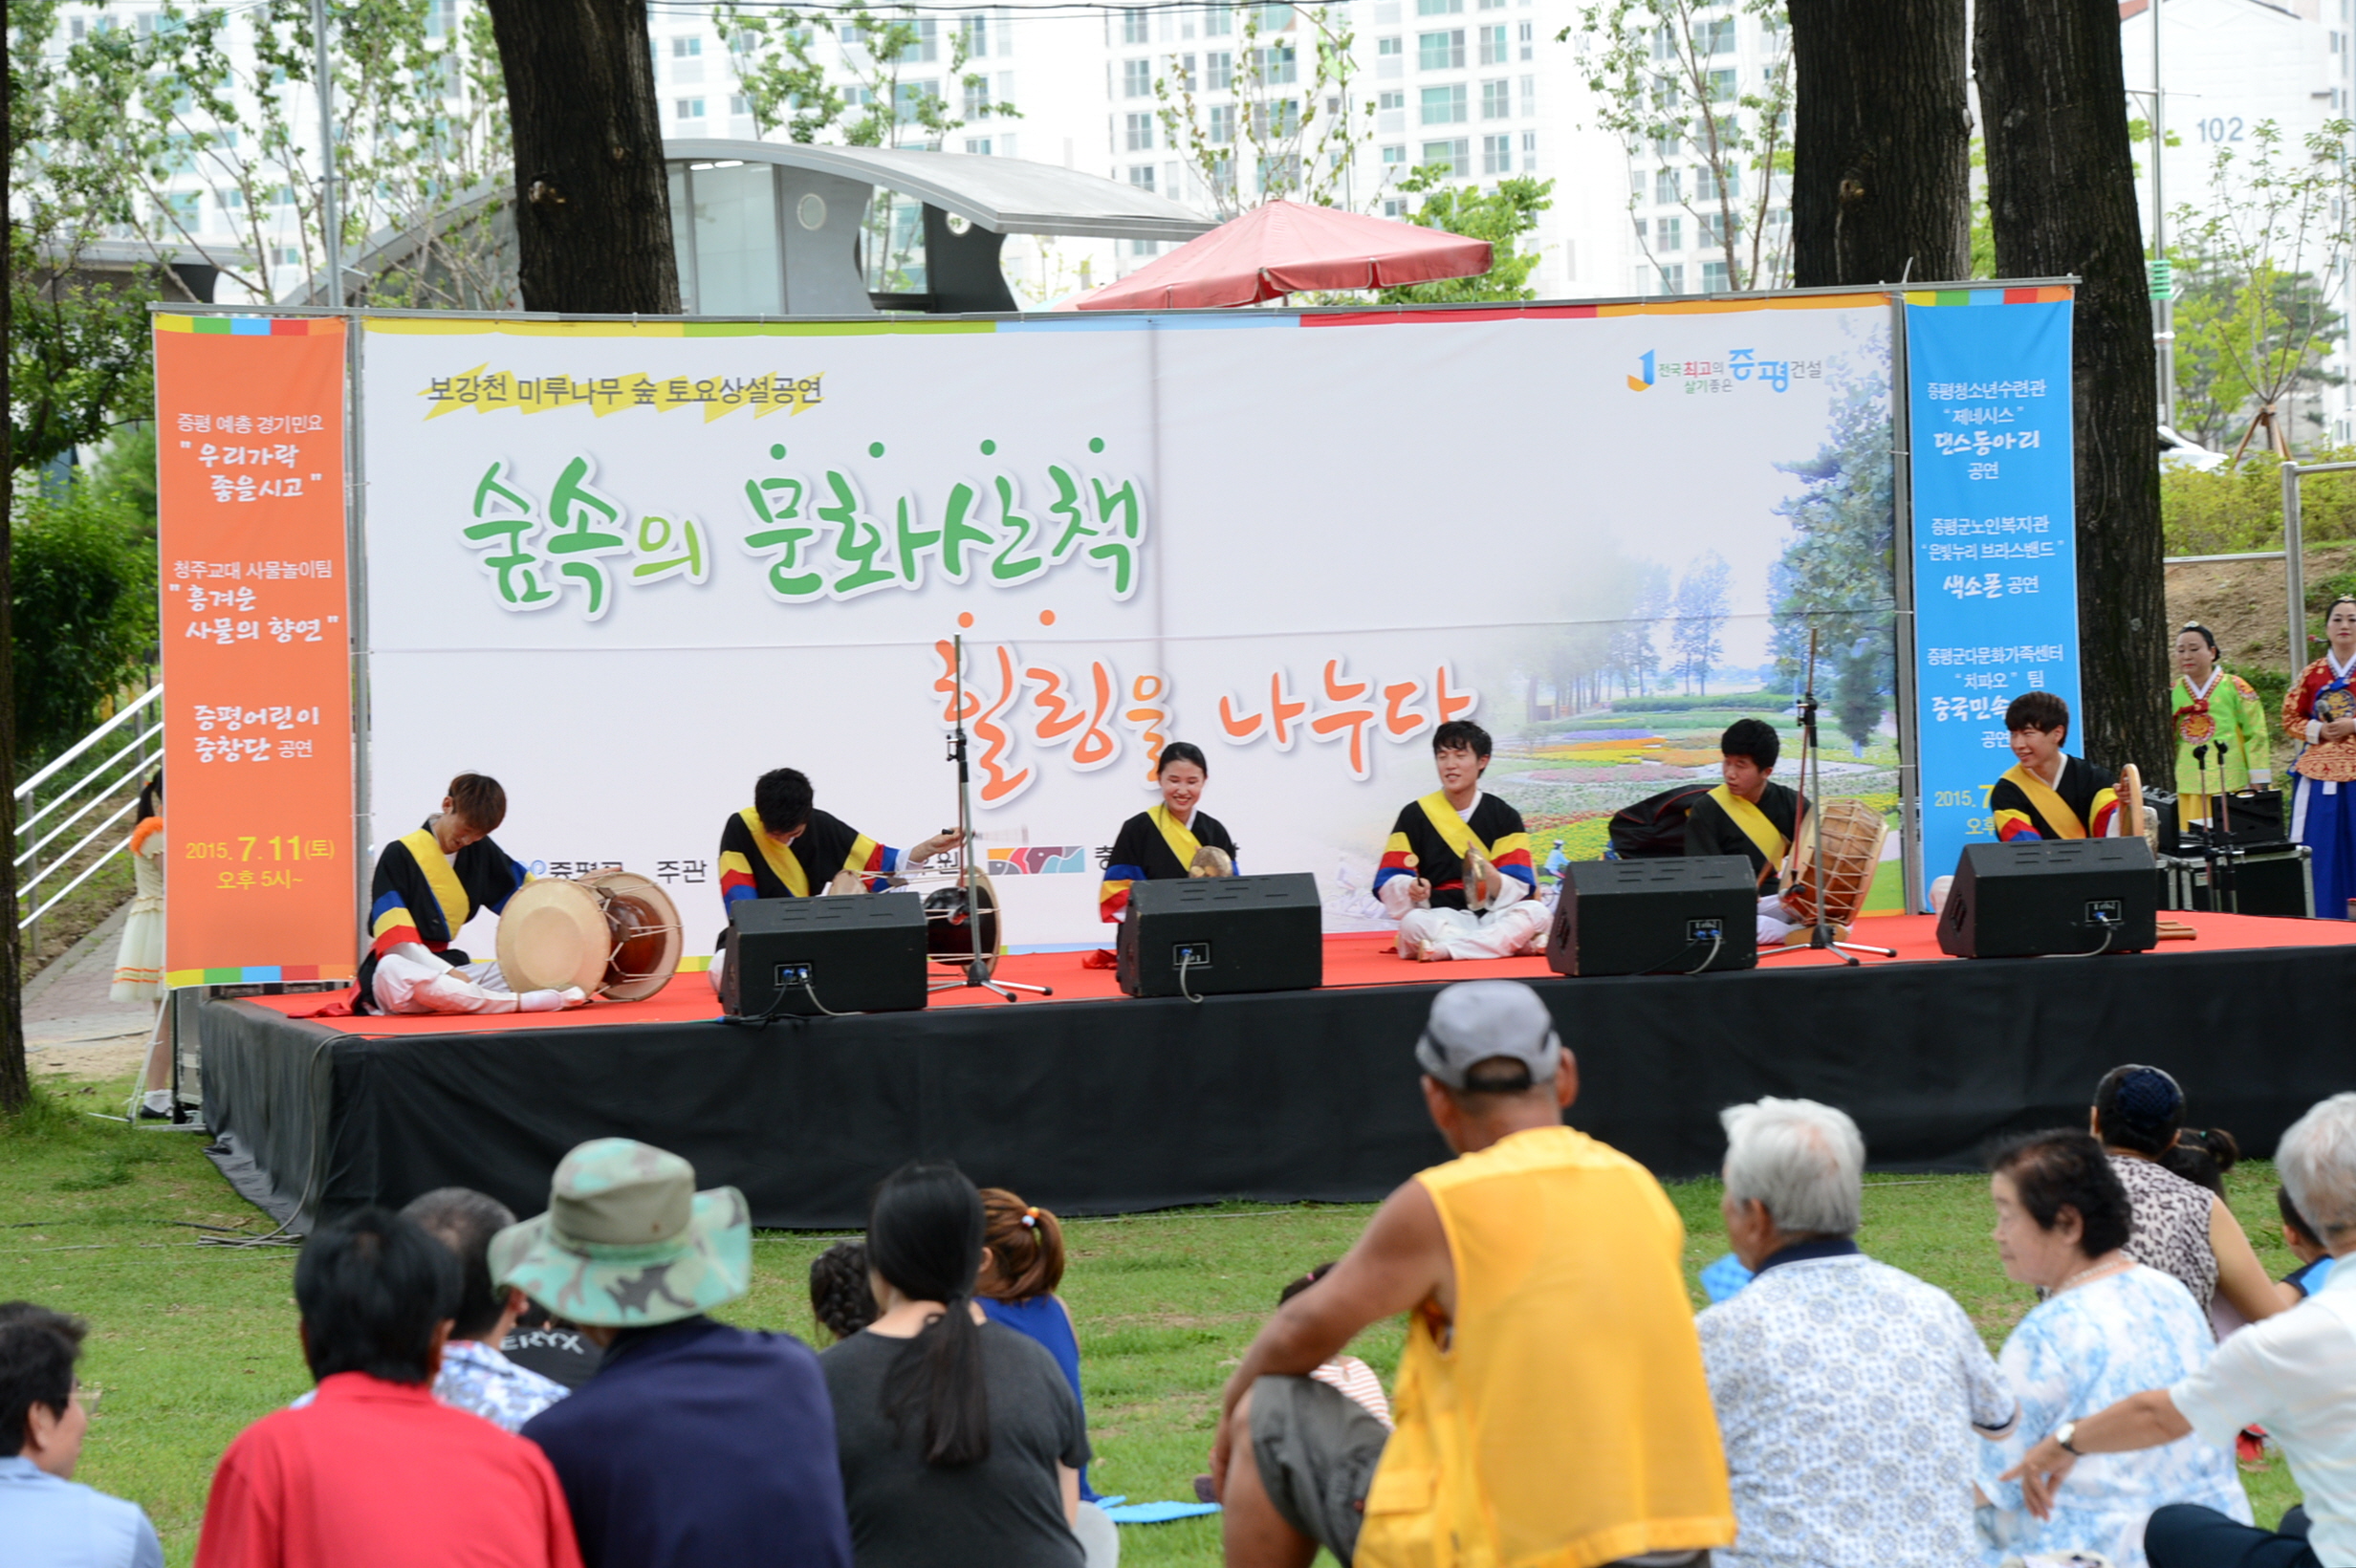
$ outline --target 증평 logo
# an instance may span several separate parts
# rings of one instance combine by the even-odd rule
[[[1654,351],[1647,351],[1640,357],[1641,376],[1630,376],[1626,378],[1626,384],[1631,391],[1641,392],[1649,390],[1654,384],[1656,377],[1656,359]]]

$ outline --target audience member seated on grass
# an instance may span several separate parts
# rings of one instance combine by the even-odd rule
[[[2259,1424],[2282,1452],[2305,1500],[2272,1534],[2251,1526],[2247,1508],[2219,1510],[2183,1496],[2153,1514],[2144,1538],[2151,1568],[2334,1568],[2356,1561],[2356,1266],[2345,1261],[2356,1248],[2356,1093],[2342,1093],[2314,1106],[2283,1134],[2274,1158],[2294,1206],[2330,1248],[2336,1263],[2325,1284],[2298,1306],[2234,1335],[2201,1369],[2108,1404],[2081,1405],[2078,1419],[2037,1445],[2015,1469],[2032,1509],[2062,1509],[2095,1467],[2132,1452],[2173,1447],[2191,1437],[2221,1457],[2232,1454],[2237,1432]]]
[[[1802,1568],[1854,1562],[1880,1568],[1952,1568],[1977,1555],[1972,1494],[1982,1445],[2011,1432],[2018,1405],[1962,1308],[1940,1289],[1864,1255],[1851,1238],[1860,1225],[1865,1142],[1845,1113],[1809,1100],[1767,1099],[1720,1113],[1729,1139],[1721,1207],[1731,1249],[1755,1277],[1734,1296],[1700,1314],[1697,1326],[1727,1458],[1738,1529],[1735,1550],[1718,1554],[1719,1568]]]
[[[1723,1457],[1681,1267],[1684,1230],[1665,1192],[1640,1165],[1561,1123],[1578,1089],[1577,1069],[1535,991],[1513,981],[1472,981],[1441,991],[1416,1051],[1427,1111],[1458,1160],[1426,1170],[1393,1192],[1331,1274],[1277,1309],[1226,1386],[1212,1453],[1229,1568],[1308,1564],[1320,1544],[1344,1564],[1466,1561],[1514,1563],[1702,1562],[1735,1537]],[[1313,1373],[1371,1323],[1408,1313],[1408,1338],[1394,1391],[1395,1431]]]
[[[605,1350],[596,1376],[525,1425],[524,1435],[545,1451],[570,1501],[586,1568],[699,1568],[710,1564],[791,1563],[799,1568],[849,1568],[852,1561],[827,1399],[814,1353],[789,1335],[737,1330],[705,1315],[750,1289],[750,1211],[735,1187],[696,1192],[692,1165],[675,1154],[615,1137],[578,1144],[556,1166],[548,1212],[499,1232],[491,1249],[492,1277],[565,1317]]]
[[[263,1417],[231,1442],[214,1473],[195,1556],[196,1568],[416,1568],[456,1562],[500,1568],[571,1568],[581,1563],[563,1494],[545,1456],[523,1439],[434,1399],[431,1388],[460,1296],[460,1270],[450,1251],[408,1218],[371,1207],[312,1231],[295,1264],[294,1282],[303,1352],[318,1383],[314,1403]]]
[[[885,1178],[874,1199],[865,1241],[882,1312],[866,1329],[826,1351],[820,1360],[834,1405],[842,1481],[859,1568],[928,1568],[950,1563],[1000,1564],[1007,1568],[1082,1568],[1085,1555],[1076,1533],[1079,1471],[1091,1456],[1079,1403],[1049,1351],[1026,1337],[987,1319],[973,1298],[985,1264],[983,1202],[971,1182],[952,1164],[911,1163]]]
[[[1031,1205],[1002,1187],[981,1188],[985,1220],[983,1266],[977,1281],[977,1302],[987,1318],[1036,1340],[1054,1357],[1086,1420],[1076,1332],[1069,1311],[1056,1292],[1064,1274],[1065,1256],[1059,1220],[1052,1211]],[[1073,1525],[1093,1568],[1108,1568],[1119,1559],[1119,1528],[1104,1514],[1084,1465],[1079,1473],[1080,1507]]]
[[[513,1212],[490,1196],[464,1187],[443,1187],[413,1200],[402,1211],[450,1249],[461,1266],[461,1291],[457,1311],[432,1392],[446,1404],[475,1413],[511,1431],[568,1394],[566,1386],[514,1363],[499,1348],[529,1303],[523,1292],[512,1286],[492,1286],[487,1251],[493,1236],[516,1222]]]
[[[2185,1098],[2173,1078],[2157,1068],[2131,1064],[2115,1068],[2102,1079],[2095,1093],[2090,1130],[2099,1138],[2132,1206],[2132,1229],[2126,1250],[2135,1261],[2179,1279],[2206,1316],[2212,1312],[2213,1296],[2222,1296],[2233,1310],[2228,1326],[2259,1320],[2281,1309],[2281,1302],[2243,1230],[2221,1197],[2160,1163],[2180,1143]]]
[[[2097,1552],[2121,1568],[2145,1568],[2144,1532],[2154,1508],[2180,1501],[2209,1505],[2245,1523],[2252,1517],[2231,1453],[2186,1437],[2142,1453],[2110,1453],[2089,1462],[2058,1506],[2043,1507],[2019,1485],[2019,1461],[2031,1448],[2071,1439],[2073,1419],[2143,1388],[2172,1383],[2199,1372],[2215,1348],[2206,1318],[2177,1279],[2137,1262],[2125,1249],[2132,1220],[2128,1196],[2100,1144],[2084,1133],[2058,1130],[2019,1136],[1998,1147],[1991,1162],[1996,1248],[2007,1276],[2046,1293],[2008,1338],[1998,1361],[2021,1404],[2021,1420],[2012,1434],[1982,1456],[1980,1488],[1989,1501],[1987,1563],[2011,1555]]]
[[[2278,1282],[2277,1289],[2286,1306],[2293,1305],[2324,1288],[2334,1266],[2329,1249],[2301,1213],[2285,1187],[2278,1186],[2277,1202],[2285,1248],[2299,1259],[2301,1266]]]
[[[20,1301],[0,1304],[0,1560],[48,1568],[164,1568],[158,1533],[138,1505],[72,1482],[90,1419],[81,1399],[76,1366],[86,1326],[80,1319]]]
[[[1388,1430],[1394,1426],[1389,1402],[1377,1375],[1368,1364],[1357,1357],[1343,1353],[1332,1357],[1309,1372],[1308,1377],[1337,1388],[1369,1412]],[[1279,1308],[1329,1274],[1336,1264],[1329,1262],[1318,1265],[1305,1274],[1287,1283],[1279,1293]]]
[[[847,1240],[835,1243],[811,1261],[809,1274],[811,1305],[815,1320],[837,1343],[853,1336],[873,1322],[878,1311],[863,1241]]]

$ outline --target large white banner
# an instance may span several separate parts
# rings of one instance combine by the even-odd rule
[[[948,649],[963,634],[977,825],[1017,949],[1108,944],[1095,906],[1101,859],[1123,819],[1154,801],[1148,758],[1164,739],[1193,740],[1211,757],[1205,807],[1233,833],[1247,872],[1313,871],[1333,930],[1379,926],[1372,868],[1400,806],[1433,788],[1429,733],[1444,717],[1473,718],[1501,743],[1491,781],[1531,818],[1537,858],[1595,856],[1609,809],[1714,769],[1714,733],[1739,711],[1784,711],[1797,615],[1829,616],[1859,672],[1827,785],[1865,795],[1895,790],[1886,678],[1890,570],[1887,296],[1335,316],[1251,311],[1211,316],[861,324],[531,322],[385,317],[367,320],[362,369],[372,829],[377,846],[416,825],[461,769],[499,776],[512,802],[501,844],[545,875],[619,862],[668,883],[699,954],[722,926],[716,843],[762,771],[791,765],[812,776],[820,805],[884,843],[905,846],[955,821]]]

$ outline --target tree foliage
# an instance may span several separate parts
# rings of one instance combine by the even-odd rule
[[[2200,207],[2181,206],[2172,216],[2193,261],[2192,276],[2196,297],[2176,315],[2181,388],[2185,364],[2205,381],[2202,390],[2233,410],[2224,420],[2237,422],[2236,462],[2253,435],[2264,428],[2280,454],[2291,451],[2281,401],[2295,389],[2317,379],[2322,356],[2341,331],[2341,317],[2326,307],[2312,279],[2337,275],[2351,258],[2350,211],[2356,211],[2356,175],[2344,153],[2356,122],[2339,118],[2294,142],[2270,120],[2258,122],[2246,155],[2220,143],[2212,160],[2206,199]]]
[[[98,719],[101,703],[143,676],[156,638],[155,556],[147,520],[129,492],[76,476],[56,498],[33,495],[18,500],[10,549],[11,628],[12,637],[15,732],[20,764],[55,754],[81,737]]]
[[[1233,49],[1211,52],[1229,56],[1232,72],[1227,82],[1196,78],[1184,65],[1154,79],[1158,120],[1168,147],[1181,153],[1207,189],[1215,213],[1223,220],[1277,198],[1349,209],[1381,194],[1383,180],[1369,180],[1363,197],[1357,186],[1363,149],[1371,134],[1374,104],[1361,106],[1354,130],[1350,105],[1355,76],[1354,34],[1324,7],[1310,11],[1286,4],[1243,7]],[[1233,97],[1227,104],[1208,104],[1197,95],[1225,88]],[[1300,81],[1302,39],[1309,45],[1308,80]]]
[[[1018,116],[1013,103],[989,101],[987,74],[966,71],[972,53],[963,25],[950,28],[945,77],[962,89],[955,110],[929,78],[903,79],[939,57],[939,24],[908,8],[887,9],[884,17],[863,7],[850,11],[750,10],[731,0],[714,10],[713,22],[729,39],[731,64],[762,135],[782,130],[796,143],[835,140],[853,146],[892,146],[913,126],[931,143],[978,118]],[[846,94],[818,52],[820,33],[838,40],[840,61],[856,79]]]
[[[157,280],[149,272],[90,266],[93,251],[111,237],[134,229],[139,214],[133,175],[147,142],[120,109],[140,79],[127,33],[107,29],[59,51],[55,45],[59,0],[10,0],[8,15],[10,93],[9,226],[11,463],[14,471],[43,467],[77,446],[95,442],[153,402],[146,305],[158,296]]]
[[[1707,693],[1710,670],[1723,652],[1724,624],[1731,612],[1732,568],[1720,554],[1712,550],[1689,562],[1669,600],[1670,628],[1669,639],[1677,670],[1691,692]]]
[[[1447,185],[1447,170],[1434,165],[1417,170],[1400,184],[1401,192],[1424,198],[1407,219],[1417,226],[1489,241],[1493,247],[1490,271],[1477,276],[1438,280],[1378,290],[1376,299],[1385,304],[1423,304],[1531,299],[1536,294],[1526,281],[1541,257],[1537,250],[1520,250],[1521,237],[1536,231],[1539,214],[1551,207],[1552,181],[1509,177],[1489,191]]]
[[[1577,39],[1599,125],[1621,141],[1631,177],[1630,213],[1636,207],[1640,157],[1695,158],[1701,177],[1689,185],[1678,169],[1677,199],[1725,265],[1731,290],[1786,287],[1792,276],[1787,227],[1769,224],[1769,215],[1788,187],[1791,168],[1790,118],[1793,100],[1789,22],[1782,0],[1586,0],[1577,24],[1557,33],[1558,41]],[[1772,43],[1766,69],[1756,90],[1743,92],[1730,41],[1736,15],[1756,19]],[[1652,262],[1648,236],[1640,236],[1640,248]]]

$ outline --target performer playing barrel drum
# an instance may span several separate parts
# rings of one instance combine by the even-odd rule
[[[1233,875],[1237,849],[1224,826],[1198,807],[1207,779],[1207,761],[1201,748],[1186,742],[1166,743],[1156,762],[1155,776],[1163,796],[1163,803],[1125,820],[1115,838],[1100,891],[1100,913],[1104,922],[1119,922],[1124,915],[1131,884],[1136,881],[1180,879],[1197,875]]]
[[[2010,842],[2023,839],[2079,839],[2121,835],[2120,805],[2114,775],[2082,758],[2062,753],[2070,724],[2069,707],[2060,696],[2044,691],[2029,691],[2011,702],[2005,719],[2018,765],[2004,773],[1988,797],[1998,839]]]
[[[2285,730],[2303,746],[2292,768],[2297,776],[2292,837],[2310,847],[2316,913],[2328,918],[2344,918],[2356,895],[2356,598],[2343,597],[2332,603],[2326,614],[2327,651],[2310,665],[2287,692],[2282,713]]]
[[[1742,718],[1728,727],[1721,736],[1722,783],[1694,803],[1688,816],[1684,853],[1688,856],[1742,856],[1751,862],[1760,896],[1756,912],[1756,938],[1762,946],[1784,942],[1800,925],[1781,898],[1781,872],[1804,814],[1804,802],[1797,791],[1773,781],[1771,775],[1779,758],[1780,735],[1773,726],[1758,718]]]
[[[731,816],[724,825],[719,857],[724,904],[753,898],[806,897],[827,892],[881,891],[904,865],[919,863],[956,846],[963,840],[956,829],[939,833],[905,851],[883,845],[815,806],[813,786],[804,774],[791,768],[770,771],[756,781],[753,805]]]
[[[471,1013],[504,1012],[550,1012],[585,1003],[587,994],[579,988],[512,992],[496,962],[473,963],[450,943],[479,908],[500,913],[530,875],[489,837],[505,820],[506,795],[497,780],[471,772],[453,778],[438,814],[384,848],[375,867],[369,921],[371,948],[359,972],[354,1011],[364,1013]]]

